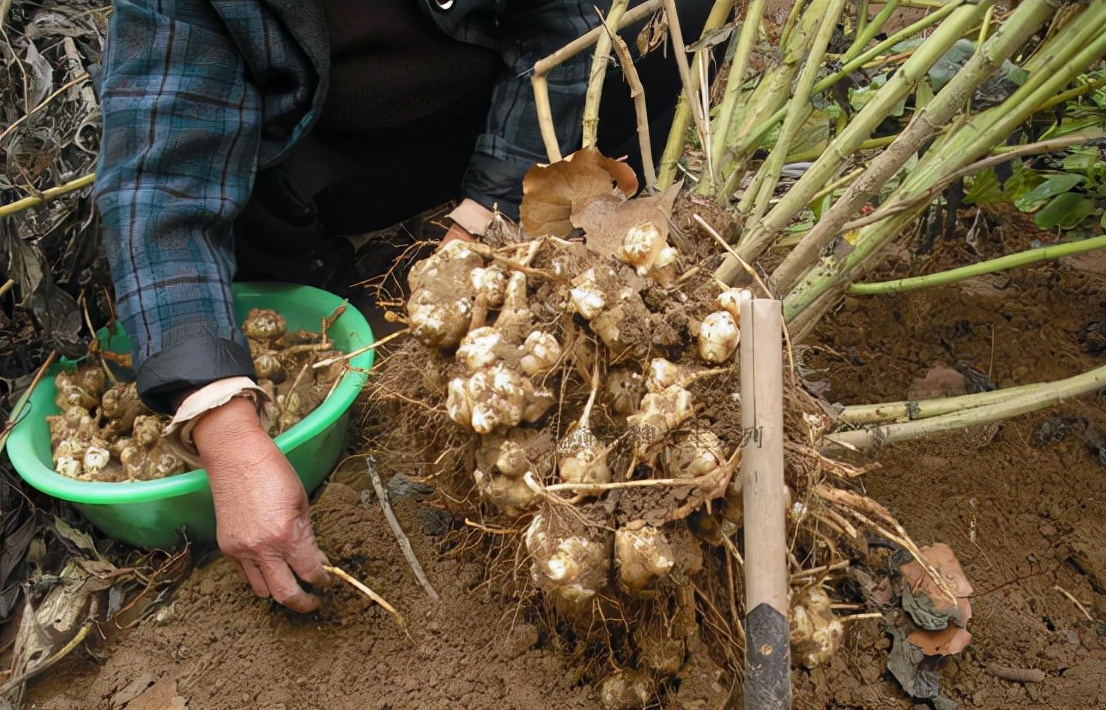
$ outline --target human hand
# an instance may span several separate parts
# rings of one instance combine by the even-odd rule
[[[205,414],[194,426],[192,437],[208,474],[216,513],[217,539],[220,549],[238,562],[255,593],[302,613],[308,613],[318,608],[320,600],[302,589],[295,577],[320,586],[330,586],[331,579],[324,569],[325,557],[317,548],[309,519],[309,506],[306,492],[292,467],[260,424],[254,404],[247,399],[236,398]]]

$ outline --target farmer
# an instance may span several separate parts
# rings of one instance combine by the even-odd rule
[[[372,241],[357,254],[349,237],[380,230],[436,205],[461,199],[443,222],[478,239],[496,207],[517,219],[523,173],[544,155],[528,73],[534,63],[598,24],[596,8],[606,13],[611,0],[115,0],[103,62],[101,97],[104,127],[95,192],[115,287],[117,312],[132,342],[139,395],[153,410],[176,415],[165,434],[194,454],[192,462],[207,469],[215,507],[219,547],[239,563],[255,593],[306,613],[320,604],[296,579],[320,586],[330,583],[309,522],[307,497],[298,477],[263,428],[266,395],[258,388],[247,342],[235,322],[230,286],[235,275],[308,283],[342,293],[352,284],[386,268],[392,244]],[[558,137],[566,154],[578,146],[590,52],[550,72],[549,88]],[[672,58],[659,50],[637,61],[651,113],[653,146],[662,145],[680,86]],[[601,115],[599,147],[612,156],[637,153],[631,100],[618,72],[610,72]],[[707,0],[680,0],[684,32],[697,37],[711,3]],[[426,238],[429,227],[408,221],[413,238]]]

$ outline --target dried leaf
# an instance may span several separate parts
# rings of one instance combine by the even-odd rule
[[[80,549],[91,554],[95,559],[102,559],[90,535],[71,526],[61,518],[54,518],[54,528],[58,535],[74,544]]]
[[[662,11],[658,11],[650,18],[636,38],[636,47],[640,56],[644,56],[663,45],[667,37],[668,32],[667,15]]]
[[[920,549],[926,560],[937,570],[956,597],[969,597],[974,591],[966,577],[952,549],[945,543],[937,543]],[[913,560],[899,567],[905,580],[916,593],[923,593],[935,600],[945,597],[933,579],[925,573],[917,561]],[[951,608],[953,604],[945,600],[946,605]]]
[[[13,227],[6,229],[0,229],[0,276],[15,280],[26,303],[27,295],[36,292],[44,279],[45,265],[37,250],[18,236]]]
[[[30,70],[27,74],[28,105],[35,108],[49,95],[53,88],[53,82],[52,78],[53,70],[49,63],[39,52],[33,42],[28,42],[24,64]]]
[[[951,626],[945,629],[937,631],[916,630],[909,635],[908,640],[915,645],[922,649],[923,653],[928,656],[939,655],[954,655],[964,650],[972,639],[972,634],[965,629],[958,626]]]
[[[586,244],[589,249],[603,256],[615,256],[621,252],[626,233],[633,227],[648,223],[652,223],[666,240],[669,233],[669,222],[675,200],[682,186],[682,182],[674,185],[661,194],[624,200],[608,195],[581,202],[573,211],[570,218],[573,226],[583,229],[586,235]]]
[[[578,205],[600,196],[615,196],[620,193],[627,198],[638,190],[638,181],[632,169],[625,163],[607,158],[594,149],[583,149],[556,163],[545,166],[537,165],[529,170],[523,180],[523,199],[520,211],[522,226],[533,236],[549,235],[565,237],[573,230],[571,215]]]
[[[38,599],[29,599],[15,641],[12,659],[11,676],[0,688],[0,697],[15,691],[17,706],[22,686],[29,679],[45,671],[75,647],[74,642],[87,635],[92,623],[103,620],[106,599],[102,593],[110,584],[90,576],[76,560],[70,560],[58,576],[51,579],[52,586]]]

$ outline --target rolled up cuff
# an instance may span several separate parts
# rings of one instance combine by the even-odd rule
[[[246,377],[233,377],[211,383],[201,388],[184,399],[171,422],[167,425],[163,433],[166,444],[180,457],[194,467],[201,467],[202,463],[192,436],[193,428],[205,414],[237,397],[248,397],[254,403],[262,428],[268,430],[271,418],[270,399],[266,392],[252,380]]]
[[[142,362],[137,371],[137,391],[142,402],[153,411],[171,415],[184,394],[201,388],[213,382],[234,377],[247,377],[256,382],[256,374],[248,347],[227,339],[206,335],[198,335],[183,341],[148,358]]]

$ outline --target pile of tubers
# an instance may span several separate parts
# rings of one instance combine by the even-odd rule
[[[65,476],[83,481],[120,482],[159,479],[185,472],[189,466],[163,441],[162,432],[170,418],[150,411],[139,399],[134,382],[112,382],[104,364],[95,358],[71,370],[64,370],[55,375],[56,402],[61,414],[48,417],[55,471]],[[259,383],[271,400],[270,435],[274,436],[292,427],[325,399],[332,385],[341,374],[342,363],[316,369],[313,365],[338,354],[321,334],[308,331],[288,332],[284,317],[270,309],[251,309],[242,326],[249,343]]]
[[[407,319],[414,336],[452,361],[444,405],[451,421],[476,436],[470,478],[484,500],[509,519],[532,514],[524,537],[534,583],[566,608],[582,607],[604,590],[615,588],[632,595],[647,595],[680,565],[672,547],[689,535],[683,521],[695,506],[692,502],[638,518],[625,514],[591,520],[564,510],[569,500],[546,490],[557,484],[579,502],[603,500],[608,486],[634,478],[684,479],[692,501],[723,492],[733,473],[734,449],[708,428],[695,423],[695,399],[688,387],[697,379],[732,371],[740,337],[738,304],[751,296],[747,290],[718,289],[699,304],[680,304],[671,285],[679,255],[649,223],[628,230],[622,250],[612,258],[600,258],[581,244],[552,238],[522,243],[498,252],[462,241],[449,242],[411,270]],[[586,402],[564,402],[565,378],[586,387]],[[655,354],[681,342],[696,344],[678,363]],[[679,309],[651,308],[646,301],[679,305]],[[660,331],[669,333],[670,343],[656,340]]]

